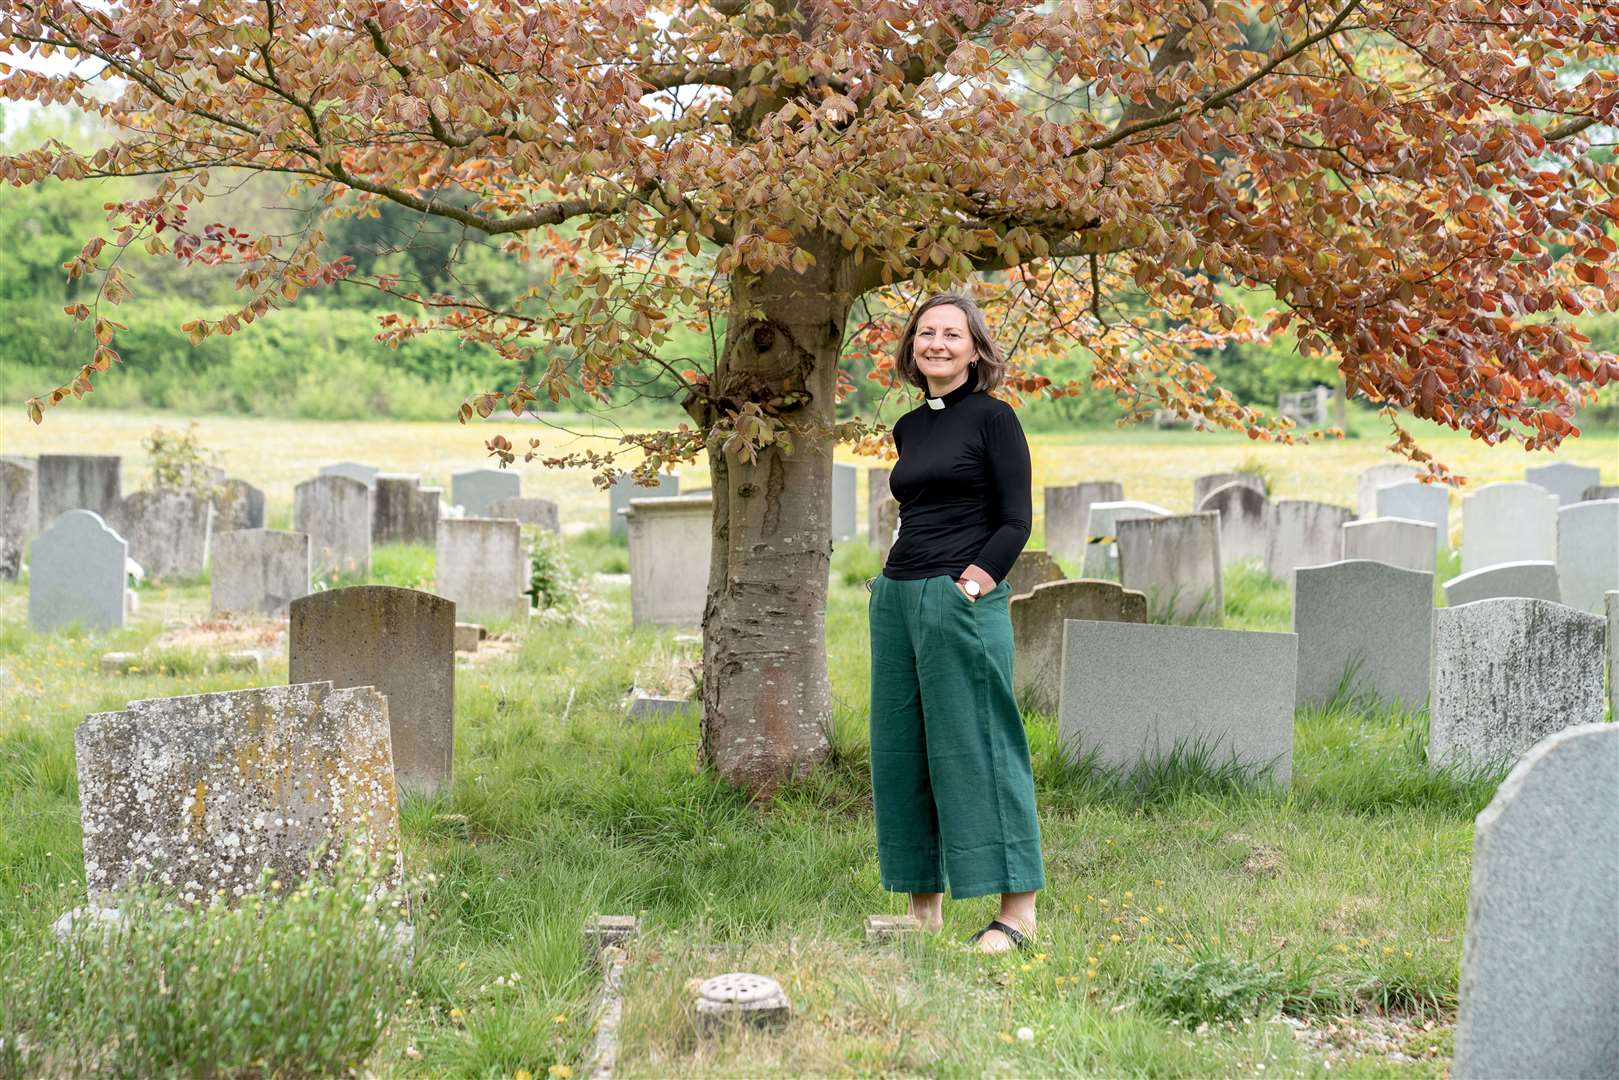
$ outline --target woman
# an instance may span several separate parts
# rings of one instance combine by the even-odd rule
[[[942,899],[947,886],[956,899],[1000,893],[999,915],[969,940],[988,953],[1023,947],[1035,928],[1035,896],[1044,881],[1029,751],[1012,686],[1012,640],[1005,577],[1028,539],[1032,516],[1030,456],[1013,408],[986,393],[1003,382],[1005,364],[977,305],[966,296],[940,293],[918,305],[901,335],[895,359],[908,380],[926,393],[924,403],[899,419],[892,430],[899,457],[890,477],[891,492],[900,503],[899,529],[881,575],[873,581],[869,608],[872,648],[871,760],[880,872],[884,889],[910,893],[910,911],[929,929],[942,927]]]

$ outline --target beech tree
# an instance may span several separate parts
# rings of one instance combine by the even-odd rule
[[[400,294],[414,313],[384,315],[381,341],[444,330],[545,368],[536,379],[476,392],[459,406],[463,421],[579,393],[602,398],[634,368],[679,373],[689,425],[626,439],[642,473],[705,454],[714,482],[714,546],[704,623],[703,760],[760,798],[824,760],[831,709],[823,632],[830,549],[831,448],[840,440],[879,450],[882,428],[835,418],[844,350],[873,354],[876,379],[897,383],[886,350],[905,307],[923,290],[970,285],[1015,347],[1009,397],[1077,392],[1040,374],[1041,361],[1081,348],[1130,414],[1163,407],[1267,439],[1297,434],[1214,386],[1196,351],[1287,330],[1303,351],[1331,355],[1351,393],[1381,406],[1398,451],[1448,477],[1399,422],[1407,414],[1536,450],[1576,434],[1573,409],[1619,373],[1614,355],[1594,352],[1568,317],[1612,308],[1619,175],[1592,143],[1619,118],[1619,8],[1577,0],[1098,0],[1064,3],[880,0],[547,1],[11,0],[0,14],[0,45],[25,57],[79,60],[69,75],[3,70],[6,98],[76,104],[114,125],[118,141],[87,156],[55,143],[0,159],[6,181],[152,175],[153,195],[111,206],[113,242],[90,241],[66,271],[96,277],[96,299],[67,309],[87,325],[85,362],[70,382],[26,403],[31,416],[86,391],[117,358],[113,306],[134,286],[118,255],[127,246],[235,267],[240,309],[187,325],[195,339],[235,331],[311,290],[345,280]],[[554,288],[494,304],[478,296],[411,292],[323,247],[322,218],[374,212],[382,199],[484,233],[520,261],[550,266]],[[308,230],[286,237],[205,219],[210,174],[225,169],[284,173],[323,206]],[[659,351],[677,322],[724,328],[713,357],[671,361]],[[1270,290],[1276,313],[1256,325],[1230,302],[1235,288]],[[508,464],[536,454],[496,434],[487,449]],[[613,467],[610,457],[586,453],[548,463]],[[111,100],[92,92],[96,79],[117,80]]]

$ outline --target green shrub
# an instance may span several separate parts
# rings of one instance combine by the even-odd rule
[[[566,555],[559,534],[543,529],[524,529],[531,541],[531,567],[530,588],[526,591],[531,597],[531,606],[543,609],[568,607],[577,591],[575,575]]]
[[[1240,961],[1223,954],[1202,958],[1188,965],[1161,960],[1154,961],[1141,980],[1140,991],[1143,1002],[1153,1010],[1168,1018],[1190,1026],[1206,1022],[1235,1021],[1280,1009],[1286,982],[1280,972],[1269,970],[1251,961]]]

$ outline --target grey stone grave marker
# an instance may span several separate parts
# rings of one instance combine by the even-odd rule
[[[1619,722],[1619,591],[1610,591],[1604,594],[1606,621],[1608,691],[1610,711],[1616,722]]]
[[[1095,750],[1099,766],[1123,770],[1176,753],[1207,754],[1212,764],[1236,763],[1256,778],[1264,776],[1284,786],[1290,784],[1297,655],[1296,635],[1195,627],[1067,620],[1064,626],[1059,742],[1070,761]]]
[[[88,629],[117,629],[125,625],[128,545],[98,514],[87,510],[69,510],[58,517],[33,542],[30,570],[28,614],[30,628],[44,633],[76,621]]]
[[[213,500],[216,510],[214,533],[243,529],[260,529],[264,527],[265,517],[265,497],[264,492],[243,479],[227,478],[217,485],[218,491]]]
[[[1242,472],[1224,472],[1198,476],[1193,480],[1192,508],[1197,508],[1215,491],[1229,484],[1240,484],[1252,489],[1260,494],[1268,497],[1268,492],[1263,478],[1257,474]]]
[[[349,476],[329,474],[302,481],[294,487],[293,528],[310,536],[312,570],[318,574],[336,573],[369,576],[371,565],[373,492],[364,482]]]
[[[1417,467],[1406,463],[1389,462],[1374,465],[1362,471],[1357,479],[1357,516],[1364,519],[1372,517],[1381,513],[1377,506],[1376,493],[1379,488],[1413,481],[1422,473]]]
[[[632,619],[635,625],[701,626],[707,594],[712,547],[712,494],[631,500],[627,511]]]
[[[285,615],[291,602],[309,593],[311,574],[310,537],[302,532],[260,529],[238,529],[222,534],[214,541],[210,578],[212,612],[249,612],[270,615]]]
[[[1580,501],[1599,501],[1613,499],[1619,499],[1619,485],[1594,484],[1585,488]]]
[[[1449,522],[1450,495],[1448,487],[1440,484],[1425,484],[1414,480],[1379,487],[1374,494],[1377,517],[1427,522],[1435,527],[1435,561],[1450,549]]]
[[[1368,520],[1357,520],[1346,523],[1343,528],[1344,560],[1365,559],[1432,575],[1436,572],[1436,527],[1429,522],[1391,517],[1381,517]]]
[[[37,497],[37,461],[12,456],[0,458],[0,579],[14,580],[19,576],[25,548],[28,542],[38,531],[39,523]]]
[[[498,499],[521,497],[521,483],[519,475],[514,471],[495,468],[479,468],[452,473],[450,503],[463,507],[465,517],[490,517],[490,505]]]
[[[1525,482],[1539,486],[1557,496],[1560,506],[1567,506],[1582,500],[1583,492],[1588,486],[1600,483],[1600,469],[1588,466],[1582,466],[1569,462],[1556,462],[1546,465],[1525,468]]]
[[[1463,499],[1462,571],[1466,572],[1497,564],[1528,561],[1556,561],[1557,496],[1536,485],[1524,482],[1485,484]]]
[[[1429,767],[1488,768],[1516,760],[1538,740],[1564,728],[1603,720],[1603,619],[1545,599],[1499,598],[1439,610],[1436,614],[1433,685],[1430,706]]]
[[[880,564],[886,564],[886,560],[896,538],[900,526],[898,501],[891,496],[886,496],[875,506],[873,518],[875,529],[873,542],[879,552]]]
[[[1447,607],[1454,607],[1482,600],[1507,597],[1525,597],[1560,602],[1561,598],[1556,564],[1550,562],[1528,561],[1493,565],[1459,575],[1443,583]]]
[[[1404,569],[1378,561],[1352,560],[1296,570],[1293,603],[1293,626],[1298,642],[1297,704],[1322,707],[1332,702],[1342,688],[1350,698],[1368,696],[1383,704],[1418,710],[1428,701],[1433,622],[1433,573]]]
[[[462,619],[489,618],[525,618],[532,603],[526,593],[531,588],[531,567],[529,547],[524,543],[519,523],[512,519],[466,518],[440,521],[436,549],[435,592],[454,602]]]
[[[832,466],[832,538],[834,542],[851,540],[856,537],[858,469],[852,465],[834,462]]]
[[[374,486],[375,480],[381,471],[377,466],[349,461],[344,461],[321,466],[318,470],[318,476],[341,476],[356,480],[370,487]]]
[[[1065,576],[1061,568],[1045,549],[1026,549],[1019,554],[1006,578],[1012,596],[1026,595],[1038,586],[1051,582],[1062,580]]]
[[[884,467],[872,467],[867,470],[867,530],[868,542],[874,547],[878,546],[876,538],[879,532],[877,520],[878,509],[882,501],[890,497],[889,481],[892,469]]]
[[[1094,503],[1123,501],[1122,483],[1112,480],[1101,480],[1058,486],[1047,486],[1043,489],[1045,542],[1047,550],[1056,558],[1083,562],[1087,546],[1087,530],[1090,508]]]
[[[1558,516],[1557,539],[1558,544],[1557,567],[1562,602],[1581,610],[1595,613],[1602,610],[1602,596],[1606,591],[1619,588],[1619,499],[1573,503],[1560,509]]]
[[[1516,764],[1476,822],[1452,1075],[1458,1079],[1531,1077],[1612,1077],[1619,1065],[1619,792],[1619,724],[1593,724],[1566,729],[1541,740]]]
[[[454,645],[456,630],[456,605],[445,598],[417,590],[385,586],[358,586],[313,593],[292,603],[289,637],[289,682],[329,681],[336,686],[373,686],[387,698],[394,768],[400,788],[409,794],[447,792],[453,781],[454,721]]]
[[[1326,387],[1318,386],[1306,391],[1278,394],[1278,413],[1282,416],[1293,420],[1298,426],[1308,428],[1320,427],[1326,423],[1328,405],[1332,395]]]
[[[639,486],[629,474],[619,477],[610,490],[609,526],[610,536],[627,537],[627,518],[623,511],[627,510],[632,500],[647,500],[674,497],[680,494],[679,474],[659,473],[654,486]]]
[[[109,520],[122,501],[122,493],[120,472],[121,457],[109,455],[46,455],[39,456],[37,464],[37,494],[38,520],[42,526],[70,509],[88,509]]]
[[[1170,512],[1162,507],[1139,501],[1124,500],[1093,502],[1089,508],[1086,531],[1087,540],[1082,569],[1082,577],[1095,579],[1118,580],[1118,559],[1117,528],[1120,521],[1146,517],[1168,516]]]
[[[1220,514],[1208,512],[1121,521],[1118,525],[1119,565],[1123,587],[1145,594],[1152,617],[1180,623],[1218,625],[1223,621],[1223,590],[1219,541]]]
[[[522,524],[534,526],[556,533],[561,531],[559,508],[555,502],[537,497],[509,497],[495,500],[489,507],[489,517],[516,519]]]
[[[138,491],[125,498],[114,515],[113,526],[128,542],[130,557],[140,564],[148,580],[176,577],[194,577],[202,574],[207,565],[213,531],[214,507],[210,500],[189,490],[158,489]]]
[[[1020,699],[1031,707],[1054,714],[1058,708],[1061,682],[1063,626],[1066,619],[1147,623],[1147,596],[1108,581],[1073,579],[1038,585],[1028,594],[1010,598],[1009,611],[1014,640],[1014,688]]]
[[[1270,506],[1268,498],[1255,488],[1241,483],[1230,483],[1214,490],[1195,506],[1198,512],[1219,514],[1220,524],[1220,545],[1222,568],[1240,563],[1263,561],[1269,544]]]
[[[1273,579],[1291,585],[1293,572],[1300,566],[1315,566],[1340,561],[1343,555],[1343,526],[1356,518],[1348,508],[1327,503],[1307,500],[1276,500],[1271,503],[1268,544],[1265,559],[1266,571]]]
[[[407,543],[436,544],[440,516],[442,488],[422,487],[418,475],[378,473],[374,479],[372,509],[372,539],[374,543]]]

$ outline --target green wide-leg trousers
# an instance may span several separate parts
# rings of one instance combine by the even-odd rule
[[[892,580],[880,575],[874,580],[869,605],[871,637],[871,764],[881,885],[892,892],[949,892],[956,898],[1038,890],[1045,885],[1028,744],[1012,687],[1013,642],[1009,612],[1010,587],[1004,581],[978,600],[966,599],[948,575],[915,580]]]

